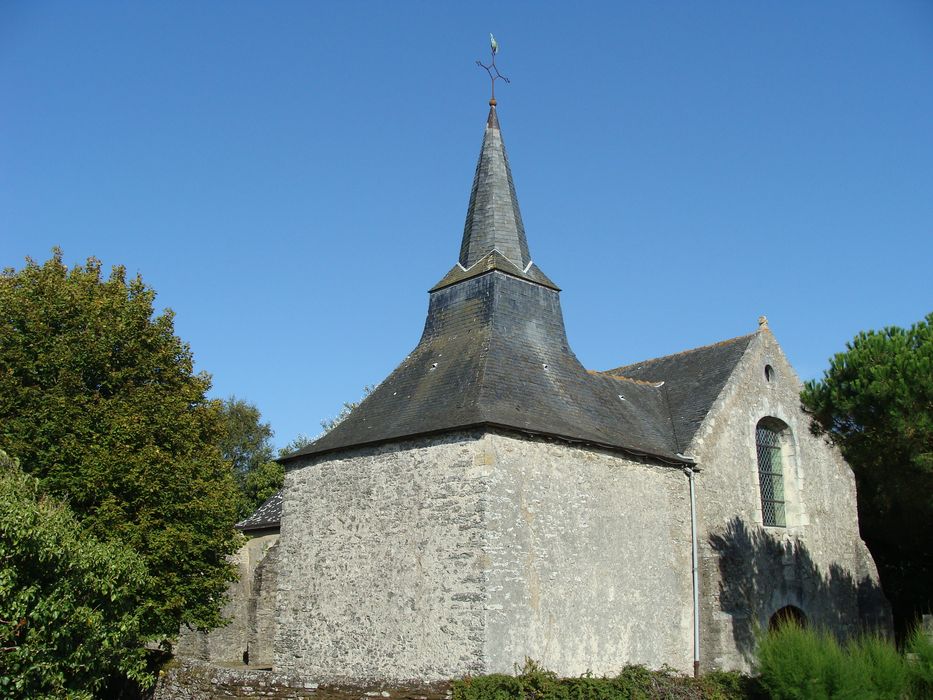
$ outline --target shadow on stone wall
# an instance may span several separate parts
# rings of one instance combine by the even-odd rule
[[[835,564],[825,572],[815,563],[807,547],[800,540],[778,538],[757,526],[749,526],[739,518],[732,518],[722,532],[710,536],[709,543],[719,559],[719,609],[731,616],[736,647],[751,664],[756,647],[755,636],[759,629],[766,628],[771,615],[784,606],[791,605],[802,609],[810,625],[828,629],[841,639],[868,630],[890,634],[890,613],[888,604],[879,586],[866,575],[861,577]]]

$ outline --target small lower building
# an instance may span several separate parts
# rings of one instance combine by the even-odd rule
[[[182,628],[174,652],[180,656],[229,665],[244,665],[273,668],[273,645],[276,627],[277,574],[279,566],[278,550],[282,496],[281,491],[268,499],[248,518],[235,525],[247,540],[232,559],[237,568],[238,578],[227,590],[228,599],[222,613],[229,623],[208,633],[199,632],[189,628]]]

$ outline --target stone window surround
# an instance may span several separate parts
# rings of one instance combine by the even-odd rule
[[[778,406],[767,406],[763,411],[755,414],[749,432],[748,449],[750,467],[753,471],[754,495],[754,517],[757,524],[770,530],[788,534],[801,534],[801,528],[808,523],[804,501],[804,474],[799,457],[800,449],[797,435],[786,415]],[[771,428],[778,430],[781,441],[781,454],[784,477],[785,526],[772,526],[764,525],[760,486],[756,433],[757,428],[762,421],[769,423]]]

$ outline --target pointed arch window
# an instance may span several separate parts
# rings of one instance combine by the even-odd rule
[[[763,522],[764,526],[786,527],[784,472],[782,460],[781,433],[773,426],[761,421],[756,428],[756,443],[760,492]]]

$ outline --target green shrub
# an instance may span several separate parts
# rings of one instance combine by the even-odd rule
[[[712,671],[703,675],[700,680],[706,694],[703,697],[709,700],[763,700],[767,697],[764,693],[757,678],[753,678],[735,671]]]
[[[145,671],[146,655],[142,645],[140,600],[145,596],[148,579],[143,561],[133,552],[121,544],[101,542],[85,533],[67,506],[40,494],[37,481],[19,470],[15,462],[0,449],[0,698],[90,698],[113,676],[121,676],[145,686],[151,679]]]
[[[761,683],[771,698],[778,700],[828,700],[833,699],[858,700],[899,700],[910,697],[925,697],[911,694],[911,674],[908,663],[890,642],[874,635],[852,640],[843,647],[827,632],[801,628],[792,624],[787,624],[763,637],[759,642],[758,663]]]
[[[925,699],[933,698],[933,641],[920,628],[916,628],[908,638],[905,648],[907,656],[907,670],[910,680],[910,685],[913,697]]]
[[[516,676],[500,674],[467,678],[453,682],[453,700],[740,700],[758,696],[753,693],[755,681],[734,673],[714,673],[697,680],[667,668],[657,671],[651,671],[642,666],[632,665],[625,667],[616,677],[597,677],[588,673],[576,678],[560,678],[555,674],[542,668],[530,659]]]
[[[846,647],[850,666],[862,669],[874,698],[896,700],[906,697],[909,689],[909,678],[904,658],[898,651],[892,642],[877,635],[870,635],[849,642]]]

